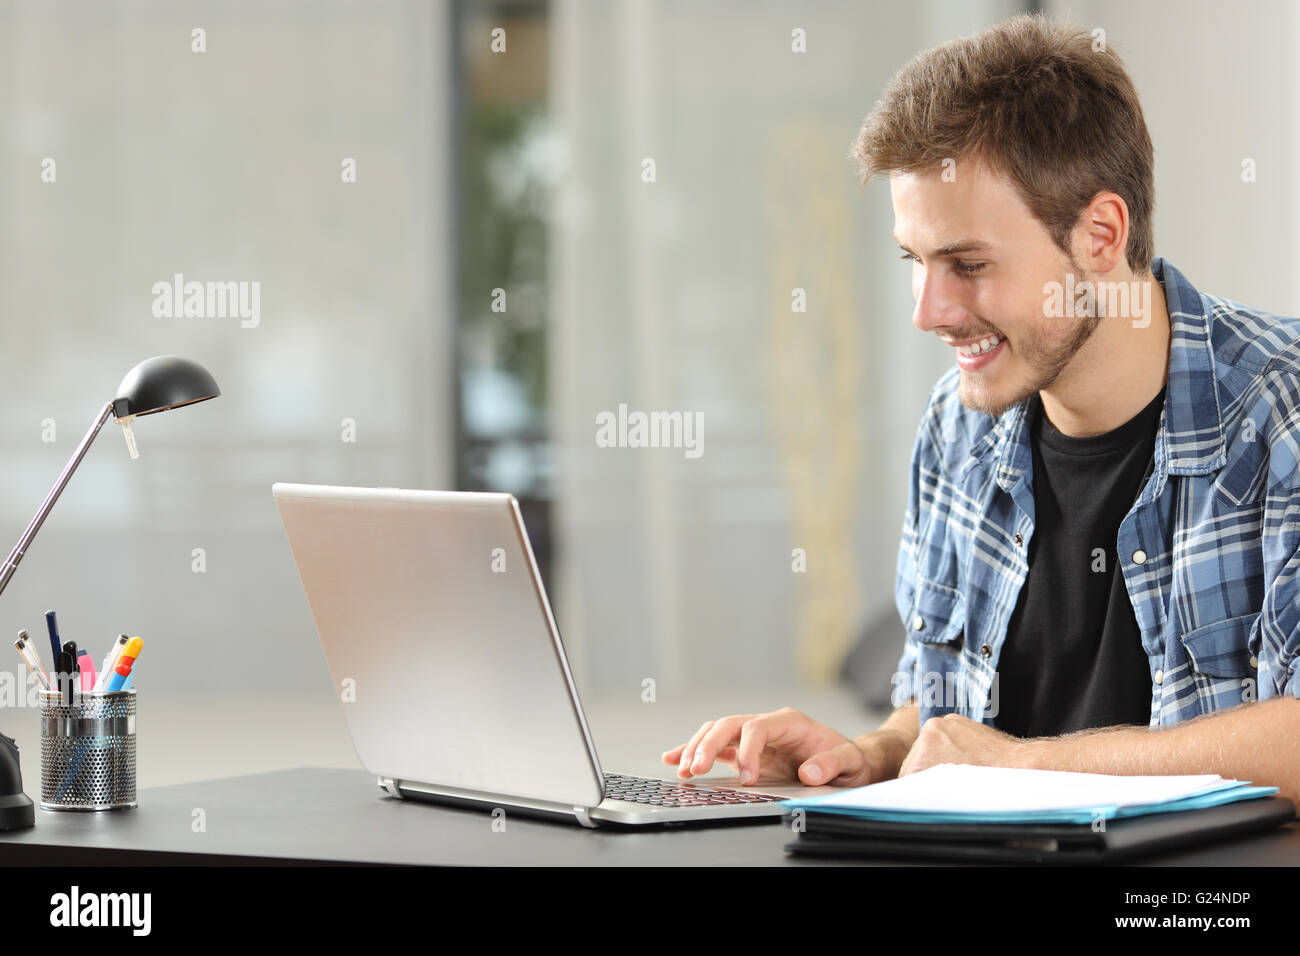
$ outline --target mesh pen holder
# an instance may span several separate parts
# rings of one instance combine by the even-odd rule
[[[41,749],[41,808],[47,810],[110,810],[136,807],[136,738],[135,734],[136,690],[129,689],[112,692],[82,692],[69,704],[55,691],[40,691]]]

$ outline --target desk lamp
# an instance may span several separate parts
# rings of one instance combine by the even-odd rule
[[[135,418],[218,397],[220,391],[212,375],[197,363],[174,356],[156,356],[140,363],[129,371],[118,387],[118,397],[104,405],[0,570],[0,593],[6,588],[24,554],[99,431],[111,415],[122,427],[131,458],[139,457],[131,424]],[[0,734],[0,831],[34,826],[34,808],[31,799],[23,792],[18,749],[13,739]]]

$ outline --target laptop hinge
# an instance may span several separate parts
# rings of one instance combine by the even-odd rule
[[[590,808],[578,805],[562,804],[517,797],[505,800],[488,796],[480,792],[468,791],[446,787],[439,787],[381,776],[377,778],[379,786],[392,796],[403,799],[422,796],[447,798],[469,802],[485,807],[491,807],[499,801],[507,808],[512,806],[552,815],[567,816],[572,815],[581,826],[596,829],[599,825],[590,815]]]

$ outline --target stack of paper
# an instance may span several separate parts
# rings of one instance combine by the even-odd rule
[[[787,810],[801,809],[876,820],[921,823],[1091,823],[1097,820],[1203,808],[1276,794],[1278,787],[1259,787],[1213,774],[1180,776],[1130,776],[944,764],[896,779],[824,796],[784,801]]]

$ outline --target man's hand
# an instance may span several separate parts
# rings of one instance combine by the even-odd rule
[[[941,717],[931,718],[922,725],[917,739],[899,770],[899,777],[944,763],[1007,767],[1027,767],[1026,757],[1033,741],[1015,737],[963,716],[951,713]]]
[[[761,715],[733,715],[704,723],[689,741],[661,755],[665,764],[677,765],[680,779],[707,773],[717,760],[733,767],[744,785],[761,782],[807,785],[861,786],[888,775],[887,748],[858,743],[789,707]]]

